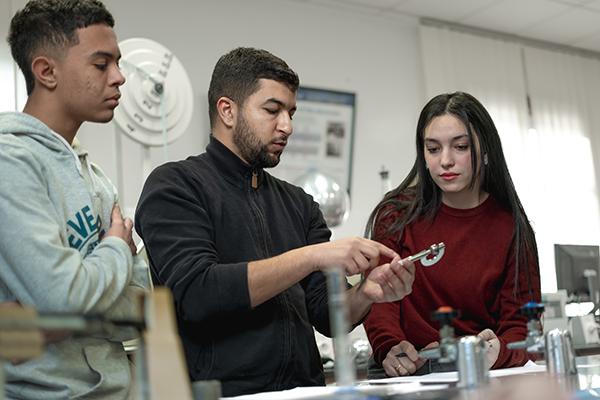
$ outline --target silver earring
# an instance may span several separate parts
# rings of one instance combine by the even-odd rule
[[[488,165],[488,160],[486,157],[484,160],[484,164],[487,165]]]
[[[426,170],[429,170],[429,168],[427,164],[426,165]]]

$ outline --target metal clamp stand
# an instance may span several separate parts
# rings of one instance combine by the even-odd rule
[[[528,335],[525,341],[510,343],[506,345],[510,349],[526,349],[531,353],[536,353],[545,352],[547,374],[556,379],[563,387],[569,393],[579,388],[578,375],[575,357],[575,353],[571,333],[567,330],[553,329],[542,336],[538,315],[544,311],[543,304],[533,303],[528,303],[519,309],[519,313],[527,316],[529,320],[527,325],[528,329]]]
[[[462,389],[473,389],[481,385],[489,383],[489,371],[486,362],[486,351],[483,339],[475,335],[465,336],[460,338],[457,345],[458,353],[457,367],[459,375],[458,387]]]
[[[530,302],[519,309],[519,313],[526,316],[528,320],[527,325],[528,333],[526,338],[524,341],[509,343],[507,344],[507,348],[512,349],[527,349],[528,352],[533,353],[538,353],[542,352],[545,345],[544,337],[539,320],[539,316],[544,310],[544,305],[540,303]]]
[[[440,342],[439,347],[433,349],[423,350],[419,353],[419,357],[424,357],[438,359],[439,362],[454,362],[457,358],[457,353],[456,340],[453,327],[452,326],[454,318],[460,318],[460,311],[447,307],[441,307],[431,314],[431,319],[439,321],[440,325]]]
[[[346,294],[347,286],[343,267],[327,269],[326,274],[328,287],[330,322],[333,337],[335,364],[335,376],[338,387],[351,387],[355,385],[356,377],[356,367],[351,356],[348,334],[350,327],[349,307],[347,303]]]
[[[438,359],[441,362],[456,362],[459,377],[459,381],[457,385],[460,389],[473,389],[480,385],[485,384],[489,381],[489,373],[485,363],[486,359],[486,354],[482,339],[477,336],[464,336],[457,340],[454,335],[453,320],[460,317],[460,311],[447,307],[441,307],[432,314],[431,318],[435,320],[439,320],[441,325],[440,332],[440,344],[438,348],[420,351],[420,357],[426,357]]]

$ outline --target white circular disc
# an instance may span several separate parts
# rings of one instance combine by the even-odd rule
[[[160,94],[155,91],[155,84],[146,74],[163,85],[167,133],[167,143],[171,143],[180,137],[188,127],[191,120],[193,109],[193,95],[191,83],[187,74],[181,63],[175,55],[164,46],[150,39],[138,38],[133,38],[119,42],[122,58],[120,63],[121,71],[127,80],[121,88],[121,96],[120,106],[115,109],[114,120],[124,133],[139,143],[150,146],[160,146],[164,144],[162,114]],[[146,73],[139,71],[130,64],[134,65]]]
[[[436,255],[432,258],[428,259],[430,258],[425,257],[420,260],[422,265],[425,266],[429,266],[433,265],[439,261],[442,257],[443,256],[445,251],[445,247],[442,247],[439,251],[437,255]]]

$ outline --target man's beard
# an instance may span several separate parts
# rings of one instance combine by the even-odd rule
[[[278,165],[281,153],[273,154],[269,153],[268,149],[269,143],[266,144],[262,143],[256,132],[253,131],[248,124],[243,114],[243,109],[239,115],[236,126],[233,130],[233,142],[238,149],[242,157],[246,162],[259,168],[272,168]]]

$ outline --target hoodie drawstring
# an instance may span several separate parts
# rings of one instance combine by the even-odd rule
[[[86,156],[85,158],[88,171],[89,175],[90,175],[93,187],[93,196],[96,197],[100,197],[101,193],[96,183],[96,180],[88,157]]]
[[[52,130],[51,132],[56,138],[62,142],[73,156],[79,173],[83,179],[82,165],[79,156],[75,151],[71,145],[61,136]],[[88,168],[88,173],[91,179],[93,188],[93,197],[100,197],[101,193],[97,185],[96,181],[89,159],[87,155],[84,156],[86,162],[87,170]]]

